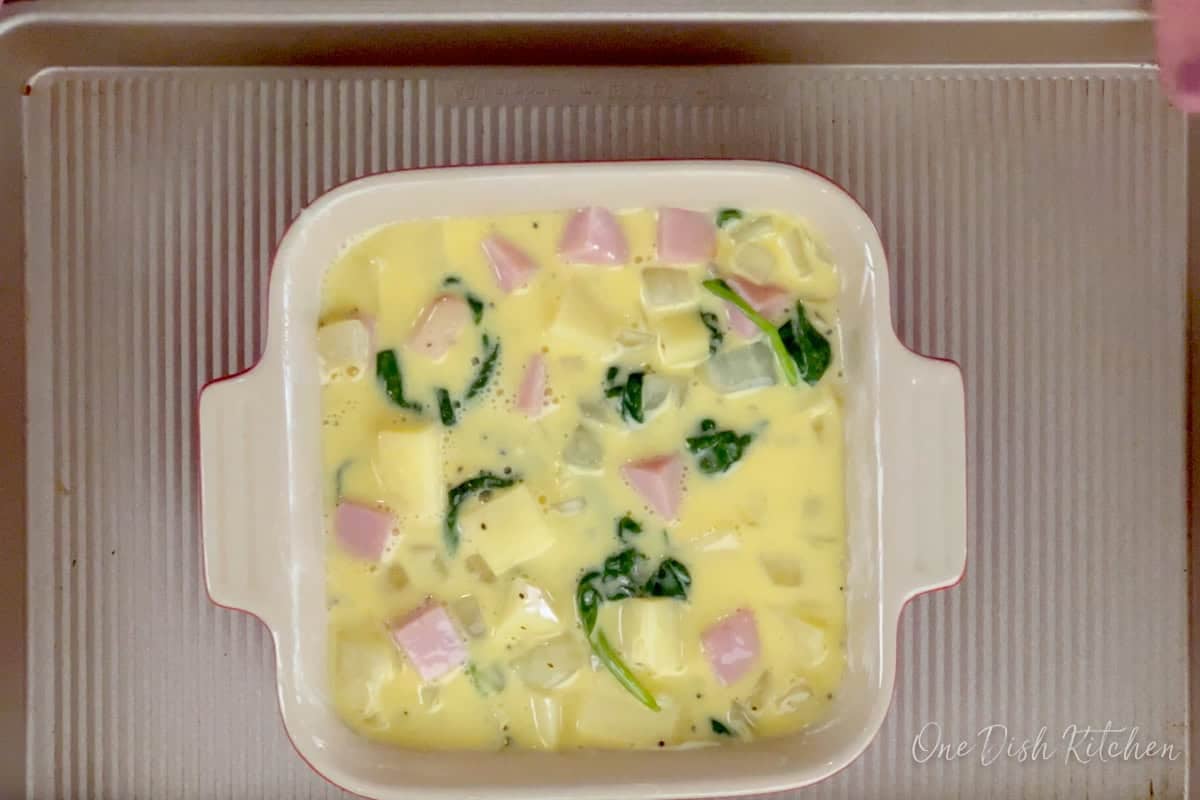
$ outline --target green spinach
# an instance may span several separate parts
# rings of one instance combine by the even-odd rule
[[[607,638],[603,630],[597,627],[599,607],[603,599],[601,592],[597,585],[601,579],[600,572],[591,572],[584,575],[579,582],[576,595],[577,609],[584,632],[595,655],[621,685],[646,707],[658,712],[660,708],[652,693],[641,684],[630,668],[626,665]]]
[[[702,322],[709,331],[709,354],[712,355],[716,354],[720,348],[724,340],[724,333],[720,325],[718,317],[715,313],[708,311],[700,311],[699,314]]]
[[[779,329],[779,334],[791,360],[795,363],[801,378],[810,385],[815,385],[827,370],[832,360],[832,350],[830,342],[810,323],[802,303],[797,302],[795,315]]]
[[[447,389],[438,387],[435,391],[439,409],[439,413],[441,421],[447,428],[456,425],[457,419],[454,404]]]
[[[698,466],[701,472],[707,474],[723,473],[744,456],[746,450],[755,437],[752,433],[739,434],[731,430],[718,430],[715,421],[711,419],[703,419],[699,426],[699,433],[686,439],[687,449],[697,457]]]
[[[522,479],[517,475],[502,476],[482,470],[479,474],[456,485],[448,491],[447,511],[443,532],[444,544],[449,555],[453,556],[457,552],[460,536],[458,525],[458,519],[462,504],[473,495],[486,491],[511,487]]]
[[[630,372],[623,383],[616,382],[621,372],[616,366],[611,366],[606,373],[604,392],[606,398],[615,398],[619,400],[619,410],[623,420],[644,423],[645,419],[643,398],[645,375],[644,371]]]
[[[464,283],[460,277],[455,275],[449,275],[443,281],[443,288],[459,286],[463,287],[462,294],[463,298],[467,303],[471,311],[473,320],[476,325],[480,324],[482,320],[485,304],[483,300],[465,287]]]
[[[645,592],[649,595],[655,597],[668,597],[686,600],[687,594],[692,581],[689,571],[684,564],[673,558],[668,558],[663,560],[645,585]]]
[[[737,735],[729,727],[719,720],[715,718],[710,718],[710,723],[713,733],[722,736],[734,737]]]
[[[616,530],[617,539],[623,543],[627,542],[629,538],[641,533],[643,529],[640,523],[633,519],[631,515],[626,514],[617,521]]]
[[[392,349],[377,352],[376,365],[376,371],[377,379],[394,405],[404,409],[419,413],[423,411],[423,407],[421,403],[407,399],[405,395],[402,375],[396,351]]]
[[[653,696],[638,680],[596,625],[600,606],[605,601],[647,597],[668,597],[686,601],[691,581],[690,573],[682,563],[673,558],[664,559],[648,578],[644,577],[648,558],[634,547],[626,547],[606,559],[600,569],[587,572],[580,579],[576,594],[576,604],[581,624],[595,654],[622,686],[647,707],[657,711],[658,706]],[[618,521],[617,531],[620,538],[625,531],[640,533],[642,527],[627,514]]]
[[[740,311],[764,333],[774,353],[788,384],[795,386],[799,381],[799,373],[796,363],[791,356],[781,337],[780,331],[758,312],[725,281],[718,278],[703,281],[702,285],[712,294],[735,305]]]
[[[483,355],[479,369],[463,396],[464,401],[472,399],[483,391],[491,381],[499,360],[500,350],[500,340],[492,340],[487,333],[483,333],[481,341]]]
[[[720,228],[724,228],[733,223],[742,219],[744,215],[740,209],[726,207],[718,210],[716,216],[716,225]]]

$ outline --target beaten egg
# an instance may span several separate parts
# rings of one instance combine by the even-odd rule
[[[769,211],[587,208],[543,213],[403,222],[373,230],[350,245],[325,276],[317,351],[321,360],[330,686],[334,705],[346,724],[363,736],[409,748],[660,748],[712,744],[790,733],[825,718],[844,670],[845,577],[844,470],[837,327],[838,272],[814,233],[799,220]]]

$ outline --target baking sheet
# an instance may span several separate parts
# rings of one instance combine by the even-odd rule
[[[809,165],[845,185],[876,219],[891,259],[898,330],[916,350],[962,362],[967,386],[971,528],[967,577],[958,589],[914,601],[903,615],[895,705],[877,741],[856,764],[803,797],[1183,796],[1187,755],[1187,632],[1184,404],[1187,126],[1161,97],[1152,71],[1140,67],[877,68],[758,66],[689,69],[58,70],[40,74],[24,101],[27,242],[28,590],[28,796],[167,797],[338,796],[292,753],[275,710],[271,645],[257,621],[207,604],[199,571],[193,432],[194,393],[205,380],[249,366],[261,345],[269,248],[301,205],[340,181],[383,169],[462,163],[658,157],[770,158]],[[1137,727],[1143,755],[1073,763],[1063,735],[1106,724]],[[1023,762],[1002,753],[989,764],[978,731],[1001,724],[1018,744],[1044,728],[1049,758]],[[940,727],[942,744],[973,746],[962,758],[922,758]],[[1150,742],[1172,745],[1174,758],[1143,754]]]

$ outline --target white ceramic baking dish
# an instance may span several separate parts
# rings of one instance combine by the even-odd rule
[[[286,730],[302,758],[336,785],[373,798],[683,798],[770,792],[812,783],[839,771],[865,749],[887,714],[895,676],[897,619],[905,602],[919,593],[952,585],[960,579],[965,559],[965,430],[962,380],[956,365],[917,356],[899,343],[892,326],[886,265],[880,238],[867,215],[838,185],[800,168],[769,163],[700,161],[449,168],[383,174],[351,182],[324,195],[301,213],[280,244],[271,273],[268,335],[264,355],[252,370],[205,387],[200,400],[202,519],[207,587],[214,603],[255,614],[274,637],[280,706]],[[841,300],[846,412],[849,561],[847,583],[847,674],[828,723],[789,737],[682,751],[614,752],[415,752],[371,743],[346,729],[332,710],[327,683],[319,392],[315,339],[323,274],[350,240],[381,224],[416,218],[562,209],[594,204],[611,207],[773,208],[806,218],[826,241],[842,274]]]

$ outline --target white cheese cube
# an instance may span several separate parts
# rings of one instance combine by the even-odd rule
[[[366,374],[371,348],[370,334],[364,322],[358,319],[347,319],[338,322],[322,325],[317,332],[317,347],[322,383],[326,384],[336,380],[355,380]]]
[[[445,512],[446,492],[442,477],[442,434],[439,428],[432,426],[380,431],[377,436],[375,467],[384,490],[390,497],[399,516],[424,522],[440,519]]]
[[[619,604],[620,610],[619,614],[620,648],[632,663],[643,666],[658,674],[676,674],[684,669],[680,629],[681,609],[679,602],[671,598],[624,599]]]
[[[615,324],[612,316],[598,299],[578,282],[572,282],[565,289],[550,327],[548,340],[553,350],[608,360],[615,357],[621,346],[616,338]]]
[[[493,573],[498,575],[541,554],[553,544],[552,534],[537,503],[523,484],[496,494],[487,502],[475,501],[460,515],[459,526],[463,539],[475,549]]]
[[[658,339],[658,352],[662,366],[679,368],[693,366],[705,360],[709,354],[709,332],[698,314],[685,312],[667,316],[658,321],[656,328]]]
[[[553,636],[561,631],[563,626],[558,614],[553,609],[549,596],[543,589],[523,578],[517,578],[510,582],[503,603],[501,615],[496,627],[496,633],[501,639],[519,641],[535,641]]]

